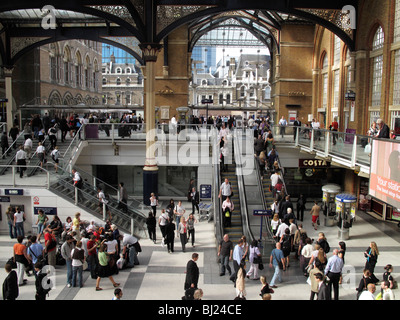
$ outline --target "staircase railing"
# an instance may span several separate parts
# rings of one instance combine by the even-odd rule
[[[59,168],[60,173],[58,174],[59,178],[56,182],[50,185],[50,190],[65,199],[75,202],[76,205],[86,210],[95,215],[101,216],[103,220],[108,220],[108,212],[109,210],[112,217],[112,222],[119,226],[119,228],[129,232],[137,237],[141,238],[146,236],[146,227],[144,226],[146,218],[143,214],[135,209],[129,208],[127,214],[118,209],[118,201],[110,197],[106,206],[104,204],[102,208],[99,207],[99,200],[97,196],[97,190],[94,190],[93,186],[84,181],[81,189],[76,188],[73,184],[73,179],[72,174],[62,168]],[[105,209],[107,206],[107,212]]]
[[[9,174],[2,176],[1,181],[1,186],[8,186],[17,187],[28,186],[43,187],[47,189],[50,188],[52,173],[46,169],[42,169],[44,174],[39,177],[35,177],[34,180],[32,178],[28,177],[24,174],[23,179],[19,178],[19,173],[17,172],[21,165],[14,165],[9,164],[5,165],[0,165],[0,170],[3,171],[11,169],[11,174]],[[40,167],[33,165],[23,165],[27,169],[37,169]]]
[[[95,190],[99,187],[107,194],[114,198],[118,201],[120,193],[119,189],[102,180],[99,178],[76,166],[72,167],[77,170],[80,174],[83,180]],[[133,198],[128,200],[130,201],[129,207],[134,209],[139,211],[139,208],[147,209],[148,211],[152,211],[151,207]],[[68,166],[68,169],[63,169],[67,171],[70,171]]]
[[[81,126],[78,130],[65,151],[60,160],[60,166],[64,168],[64,170],[68,170],[67,169],[72,170],[72,160],[74,159],[80,143],[81,143],[80,135],[84,127],[85,126]]]

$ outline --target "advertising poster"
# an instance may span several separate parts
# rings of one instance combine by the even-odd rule
[[[400,144],[390,141],[373,140],[372,146],[369,188],[369,194],[374,197],[383,201],[391,205],[396,208],[400,208]]]

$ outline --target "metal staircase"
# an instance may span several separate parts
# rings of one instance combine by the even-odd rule
[[[99,218],[105,220],[109,218],[98,206],[99,202],[97,195],[96,187],[85,181],[81,190],[79,190],[80,196],[78,201],[76,201],[76,190],[73,184],[72,175],[62,168],[59,168],[60,172],[59,177],[56,181],[51,184],[49,190],[66,200],[73,203],[79,207]],[[128,209],[127,214],[118,208],[118,201],[111,196],[108,199],[107,207],[112,217],[112,223],[116,225],[121,231],[130,233],[136,237],[141,238],[147,237],[147,229],[145,225],[146,219],[145,215],[132,205],[128,205]]]

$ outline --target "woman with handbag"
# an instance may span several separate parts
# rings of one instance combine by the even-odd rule
[[[362,292],[368,290],[368,284],[373,283],[372,279],[371,278],[371,274],[369,270],[368,269],[364,269],[363,271],[363,275],[358,287],[356,288],[357,294],[356,296],[358,301],[358,299]]]
[[[259,264],[261,263],[262,265],[262,260],[260,250],[259,252],[258,244],[257,240],[253,240],[250,245],[249,254],[250,268],[246,275],[247,278],[250,279],[250,276],[254,275],[253,276],[252,280],[258,280],[259,278],[258,274],[259,268]]]
[[[230,197],[228,196],[224,202],[222,204],[224,227],[227,228],[231,227],[231,216],[234,209],[234,205],[233,202],[230,201]]]

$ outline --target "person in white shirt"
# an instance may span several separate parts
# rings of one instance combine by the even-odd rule
[[[33,146],[33,142],[31,138],[29,136],[25,141],[24,146],[24,150],[27,154],[27,155],[28,160],[31,156],[31,154]]]
[[[85,258],[84,250],[82,248],[82,242],[78,241],[76,244],[75,248],[71,250],[72,266],[72,286],[74,287],[76,286],[76,282],[77,276],[78,274],[79,280],[79,287],[82,288],[83,286],[82,274],[83,270],[83,266]]]
[[[57,135],[56,137],[57,131],[57,124],[54,124],[48,131],[47,133],[51,144],[51,149],[54,149],[55,145],[56,147],[57,139]]]
[[[98,196],[99,204],[98,204],[101,215],[103,212],[103,207],[105,207],[105,210],[106,212],[109,216],[110,222],[112,219],[111,213],[107,205],[108,201],[106,198],[104,191],[99,187],[97,188],[98,194]]]
[[[234,205],[232,201],[231,202],[229,197],[227,197],[225,201],[222,204],[223,215],[224,227],[231,227],[231,216],[234,209]]]
[[[170,125],[171,133],[174,134],[178,133],[177,132],[177,121],[175,115],[171,118]]]
[[[24,231],[24,224],[23,226],[24,221],[26,218],[25,213],[22,211],[21,211],[19,207],[16,207],[16,211],[14,215],[14,224],[17,236],[23,236],[23,238],[25,234]]]
[[[45,163],[45,154],[46,150],[44,146],[43,146],[41,142],[40,141],[36,150],[37,155],[40,161],[40,165],[41,169],[43,166],[44,161]]]
[[[304,275],[307,276],[308,276],[307,271],[306,273],[306,268],[308,268],[309,263],[314,251],[314,248],[312,244],[312,240],[309,238],[306,239],[306,244],[301,250],[300,262],[301,270],[302,270]]]
[[[158,220],[158,222],[163,239],[161,244],[164,245],[164,239],[166,235],[166,226],[168,222],[169,218],[169,216],[165,209],[162,209],[161,212],[161,214]]]
[[[175,205],[174,212],[176,216],[176,228],[177,236],[179,237],[178,229],[180,221],[181,221],[181,217],[184,216],[185,210],[182,204],[182,200],[181,202],[180,200],[176,206]]]
[[[77,169],[72,169],[71,172],[73,177],[73,181],[74,187],[75,187],[79,190],[77,190],[77,195],[78,201],[82,199],[82,195],[80,191],[80,188],[81,190],[83,186],[83,182],[82,179],[80,175],[76,170]]]
[[[20,178],[24,177],[23,176],[23,173],[26,169],[26,163],[27,153],[23,150],[23,146],[21,146],[20,145],[19,150],[16,154],[15,159],[16,162],[19,167]]]
[[[393,292],[390,288],[390,282],[388,281],[382,281],[381,284],[381,291],[380,300],[395,300],[395,297]],[[379,299],[378,297],[377,299]]]
[[[222,183],[220,187],[219,196],[217,197],[221,198],[222,196],[222,201],[225,201],[227,197],[231,197],[232,193],[232,189],[231,184],[230,184],[228,179],[226,177],[224,183]]]
[[[58,171],[58,166],[60,154],[58,146],[55,146],[55,147],[52,151],[50,155],[51,155],[52,160],[54,161],[54,166],[56,174]]]
[[[285,230],[289,228],[289,226],[284,222],[282,222],[279,226],[277,232],[276,231],[276,236],[279,240],[281,237],[281,236],[285,234]]]
[[[120,240],[122,240],[122,254],[125,258],[127,255],[127,267],[133,268],[135,264],[136,265],[139,265],[138,254],[138,253],[135,246],[138,244],[138,239],[132,235],[128,234],[124,234],[123,237],[121,234],[119,237]]]
[[[376,288],[374,284],[370,283],[367,286],[367,290],[364,291],[360,294],[359,299],[360,300],[375,300],[375,298],[374,294],[376,290]]]
[[[280,133],[282,137],[283,138],[285,134],[285,129],[287,125],[287,122],[285,118],[284,117],[283,115],[279,122],[280,129]]]
[[[315,131],[314,130],[314,135],[315,139],[316,139],[320,140],[321,132],[319,131],[320,127],[320,124],[318,120],[314,120],[313,118],[314,121],[312,123],[312,127]]]
[[[229,133],[229,129],[227,127],[226,129],[225,123],[222,123],[222,126],[219,132],[219,137],[218,135],[219,140],[224,139],[228,134]]]
[[[280,179],[280,175],[279,171],[275,171],[270,177],[271,183],[271,190],[273,190],[276,184],[279,180]]]

